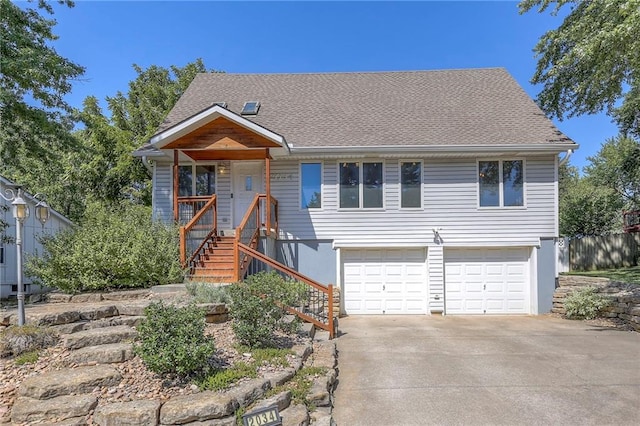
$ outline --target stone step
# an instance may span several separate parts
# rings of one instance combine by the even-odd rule
[[[139,425],[143,426],[152,425],[158,425],[161,402],[152,400],[136,400],[134,401],[113,403],[105,405],[98,406],[93,415],[93,421],[99,425]]]
[[[128,343],[114,343],[112,344],[108,344],[93,346],[88,346],[71,352],[67,361],[72,364],[86,364],[91,363],[100,364],[121,363],[134,358],[132,344]]]
[[[90,395],[66,395],[44,400],[35,399],[27,397],[18,397],[12,407],[11,418],[12,423],[30,423],[47,421],[52,422],[60,422],[68,419],[72,419],[86,416],[97,404],[97,397]]]
[[[137,331],[127,326],[114,326],[116,327],[100,328],[86,330],[64,336],[63,343],[63,347],[70,349],[78,349],[86,347],[116,343],[134,339],[137,335]]]
[[[308,411],[305,405],[301,404],[295,404],[284,410],[280,413],[282,420],[282,426],[303,426],[309,425],[310,419]]]
[[[140,323],[144,318],[144,316],[118,316],[94,321],[81,321],[76,323],[66,324],[51,327],[60,334],[71,334],[81,331],[99,328],[111,327],[125,325],[125,326],[134,327],[140,324]]]
[[[123,378],[116,369],[108,365],[92,366],[57,370],[29,377],[23,381],[18,390],[18,395],[25,397],[42,400],[49,399],[65,395],[89,393],[97,387],[117,386]]]

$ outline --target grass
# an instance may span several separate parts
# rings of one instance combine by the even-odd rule
[[[36,363],[39,358],[39,351],[37,350],[32,350],[34,351],[25,352],[17,356],[14,361],[16,365],[20,365]]]
[[[304,367],[298,371],[290,381],[269,391],[264,397],[269,397],[284,391],[287,390],[291,391],[292,401],[296,404],[304,404],[310,411],[314,411],[316,408],[307,398],[315,377],[324,375],[328,372],[326,368],[318,367]]]
[[[199,387],[204,390],[222,390],[228,388],[238,381],[244,378],[253,378],[257,377],[257,371],[259,366],[266,364],[285,367],[289,365],[286,355],[293,353],[290,349],[264,348],[256,349],[251,349],[245,346],[238,346],[236,349],[241,353],[250,352],[254,360],[250,363],[238,362],[228,369],[214,371],[199,381]]]
[[[566,274],[569,275],[573,275],[597,277],[601,277],[608,278],[612,280],[631,284],[640,285],[640,266],[636,266],[632,267],[594,271],[573,271]]]

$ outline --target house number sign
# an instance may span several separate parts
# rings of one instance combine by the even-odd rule
[[[246,414],[242,416],[244,426],[282,426],[282,420],[279,414],[278,407],[276,406],[272,406],[266,408],[254,411]]]

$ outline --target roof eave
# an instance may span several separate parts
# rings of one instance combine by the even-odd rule
[[[178,123],[173,126],[158,133],[151,138],[149,143],[159,150],[168,144],[185,135],[197,129],[203,125],[219,117],[223,117],[239,125],[276,143],[289,150],[289,147],[284,137],[249,120],[244,117],[226,109],[221,106],[216,104]]]
[[[571,142],[562,142],[564,143],[534,144],[503,144],[481,145],[406,145],[384,146],[335,146],[313,147],[291,147],[291,154],[321,154],[329,152],[334,153],[357,153],[361,152],[376,153],[414,153],[418,152],[423,153],[484,153],[507,152],[521,152],[560,153],[569,150],[574,150],[579,148],[578,144]]]

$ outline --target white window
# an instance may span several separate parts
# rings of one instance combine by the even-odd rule
[[[314,163],[300,163],[300,205],[302,209],[314,209],[322,207],[322,194],[321,190],[322,184],[322,167],[321,163],[318,162]]]
[[[520,207],[524,206],[524,162],[521,160],[502,160],[498,161],[478,161],[479,207]]]
[[[339,164],[340,184],[340,208],[382,208],[384,196],[383,193],[383,162],[345,162]]]
[[[419,161],[413,161],[409,162],[400,162],[400,169],[401,191],[401,208],[420,208],[422,205],[422,193],[421,189],[422,175],[422,163]]]
[[[187,165],[180,165],[178,168],[179,196],[183,197],[194,196],[202,196],[215,194],[215,188],[216,182],[214,165],[202,165],[191,164]]]

